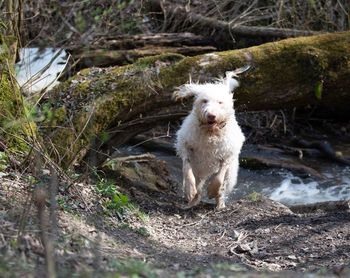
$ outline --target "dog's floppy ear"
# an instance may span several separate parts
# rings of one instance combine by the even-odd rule
[[[190,83],[189,84],[185,84],[177,88],[177,89],[173,94],[173,99],[178,100],[187,98],[191,97],[196,96],[199,94],[200,90],[200,84]]]

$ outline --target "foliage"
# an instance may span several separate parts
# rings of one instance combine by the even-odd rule
[[[57,204],[62,210],[66,212],[70,212],[73,213],[73,211],[71,207],[68,203],[68,201],[69,197],[67,196],[59,196],[61,197],[57,197]]]
[[[96,191],[103,199],[102,203],[104,211],[107,215],[113,215],[117,216],[120,220],[124,220],[127,216],[129,214],[135,215],[137,217],[141,220],[146,221],[147,217],[137,206],[131,203],[128,196],[118,191],[116,184],[112,181],[104,178],[100,178],[96,185]]]
[[[254,191],[253,193],[252,191],[252,193],[248,195],[248,200],[252,201],[253,202],[257,202],[261,200],[261,194],[258,194],[260,193]]]
[[[7,158],[7,156],[5,152],[0,152],[0,171],[2,171],[6,169],[8,163]]]
[[[315,90],[315,97],[318,99],[316,100],[320,100],[322,99],[323,83],[324,82],[320,81],[316,83]]]
[[[246,276],[247,268],[240,264],[234,264],[226,262],[224,262],[222,263],[211,264],[211,266],[207,268],[194,267],[190,271],[186,272],[179,272],[176,277],[178,278],[203,277],[239,277],[241,278],[246,277],[250,277],[248,273]]]

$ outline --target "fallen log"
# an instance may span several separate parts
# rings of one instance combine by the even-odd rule
[[[309,142],[304,139],[296,139],[293,141],[297,144],[295,145],[301,146],[307,148],[312,148],[316,149],[322,153],[323,155],[329,159],[344,165],[350,166],[350,159],[346,157],[343,157],[341,153],[336,152],[328,141],[325,140],[321,141],[313,141]]]
[[[138,147],[136,146],[141,146],[149,151],[160,151],[165,152],[171,155],[176,155],[176,151],[174,145],[174,143],[167,142],[158,138],[151,138],[147,136],[142,135],[138,135],[129,140],[130,145],[131,143],[131,148]],[[169,138],[170,138],[170,134],[169,136],[164,135]]]
[[[125,50],[138,48],[142,48],[146,46],[171,47],[188,46],[209,46],[213,43],[211,39],[207,37],[202,36],[187,32],[181,33],[166,33],[144,34],[133,35],[113,36],[105,36],[98,38],[91,44],[90,44],[88,49],[100,49],[102,46],[104,49],[115,50]],[[67,49],[72,52],[79,51],[85,47],[73,46]]]
[[[176,54],[168,54],[142,59],[131,65],[120,67],[101,69],[86,69],[54,89],[48,96],[47,102],[51,103],[53,116],[46,120],[41,128],[42,135],[47,139],[51,155],[59,162],[67,166],[82,159],[91,148],[98,152],[119,146],[134,136],[157,125],[178,119],[186,113],[188,107],[172,100],[171,95],[175,87],[188,82],[190,77],[195,82],[211,81],[228,71],[246,64],[246,52],[251,53],[256,69],[241,77],[241,86],[234,93],[236,110],[290,109],[316,105],[321,108],[349,118],[348,107],[350,100],[350,31],[316,36],[289,39],[241,50],[228,51],[191,57],[186,57]]]
[[[181,54],[187,56],[193,56],[215,51],[216,51],[216,48],[212,46],[193,46],[165,47],[151,46],[144,47],[135,49],[121,50],[97,49],[85,50],[84,49],[77,51],[72,54],[74,60],[76,60],[74,70],[77,70],[89,67],[104,67],[121,65],[125,65],[134,63],[138,59],[144,57],[159,55],[166,53],[174,53]]]
[[[316,170],[299,162],[297,162],[287,159],[268,158],[255,155],[250,155],[248,156],[242,155],[240,159],[240,164],[243,168],[254,169],[278,168],[288,169],[289,170],[305,174],[309,176],[314,177],[320,179],[326,178],[320,173]]]
[[[104,67],[131,64],[140,58],[168,53],[175,53],[187,56],[193,56],[215,51],[217,50],[213,45],[212,39],[201,36],[186,32],[188,33],[166,33],[148,34],[132,35],[116,36],[112,37],[106,36],[98,38],[92,43],[87,46],[72,45],[66,49],[72,56],[75,62],[72,68],[75,71],[89,67]]]

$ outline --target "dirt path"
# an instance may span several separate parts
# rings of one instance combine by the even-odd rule
[[[215,212],[212,205],[203,204],[194,209],[188,210],[180,210],[181,199],[173,191],[153,193],[138,190],[130,190],[132,201],[140,206],[140,209],[148,215],[147,220],[141,220],[133,215],[127,216],[123,224],[114,217],[108,217],[100,213],[93,195],[87,198],[92,191],[87,189],[87,185],[75,185],[84,196],[88,209],[73,209],[59,212],[58,230],[59,238],[56,249],[60,276],[64,277],[69,273],[90,273],[90,277],[95,277],[95,273],[122,273],[127,277],[137,274],[142,277],[213,277],[243,274],[247,277],[257,277],[268,272],[269,277],[280,277],[282,270],[285,277],[302,277],[304,271],[316,273],[320,276],[348,277],[349,271],[345,266],[350,265],[350,211],[320,212],[308,214],[295,214],[284,206],[258,195],[252,195],[233,204],[223,211]],[[35,210],[31,207],[24,229],[20,230],[19,220],[23,215],[24,202],[28,187],[24,184],[16,184],[10,180],[2,179],[0,225],[1,229],[0,276],[8,272],[7,266],[19,261],[27,264],[17,264],[13,269],[18,277],[25,272],[28,278],[36,276],[44,266],[44,254],[36,224]],[[82,205],[77,197],[75,203],[77,208]]]
[[[295,214],[283,205],[257,195],[254,195],[230,205],[227,209],[217,212],[213,211],[213,206],[203,205],[190,211],[182,211],[171,206],[167,196],[163,194],[156,199],[164,198],[163,203],[157,202],[154,206],[143,203],[144,209],[150,214],[150,219],[146,226],[150,233],[150,238],[157,243],[158,252],[153,254],[147,253],[149,259],[159,262],[163,261],[165,268],[176,270],[177,268],[190,270],[197,266],[202,267],[217,263],[241,263],[249,268],[259,270],[265,269],[273,271],[288,270],[306,270],[313,271],[324,267],[329,268],[339,265],[350,264],[350,212],[342,211],[330,213],[321,212],[309,214]]]

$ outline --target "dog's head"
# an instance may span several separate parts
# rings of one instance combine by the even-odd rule
[[[224,126],[228,118],[234,115],[233,102],[233,90],[239,86],[239,82],[234,78],[240,73],[246,70],[245,68],[241,68],[227,73],[225,78],[220,79],[213,83],[205,83],[203,84],[191,83],[180,86],[174,94],[174,99],[182,99],[192,97],[194,98],[193,110],[201,124],[201,126],[211,131]]]

